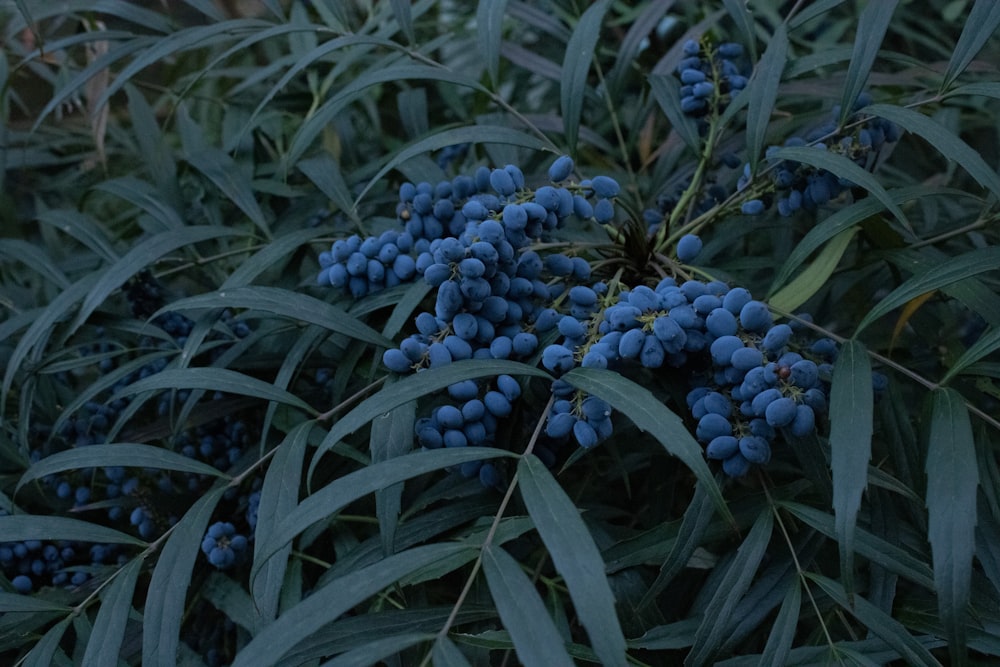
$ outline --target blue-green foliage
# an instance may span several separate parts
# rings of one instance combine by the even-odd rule
[[[1000,409],[997,101],[1000,15],[990,2],[754,4],[564,2],[280,3],[183,3],[184,10],[106,1],[98,14],[31,2],[1,3],[0,130],[4,206],[0,210],[0,655],[2,664],[254,665],[267,664],[729,664],[986,664],[1000,656]]]

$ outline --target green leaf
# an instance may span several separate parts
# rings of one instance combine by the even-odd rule
[[[211,476],[229,478],[226,474],[209,465],[160,447],[136,443],[115,443],[113,444],[97,444],[55,453],[32,464],[18,482],[17,491],[31,481],[59,472],[95,467],[108,467],[115,466],[138,467],[180,471]]]
[[[347,314],[340,308],[319,299],[281,288],[264,286],[248,286],[231,288],[174,301],[156,313],[154,317],[164,312],[212,308],[247,308],[317,325],[379,347],[390,347],[394,344],[375,330]]]
[[[226,488],[217,488],[200,497],[173,528],[163,547],[149,582],[143,615],[142,654],[142,665],[176,665],[181,626],[186,607],[185,603],[195,561],[200,552],[200,545],[206,533],[207,525]]]
[[[139,272],[155,263],[159,258],[180,248],[211,239],[224,237],[245,236],[245,232],[220,226],[190,226],[157,234],[140,242],[113,265],[100,273],[100,277],[87,294],[70,328],[70,333],[75,332],[99,306],[105,303],[114,291]]]
[[[855,532],[855,551],[883,568],[930,590],[934,588],[933,573],[930,566],[912,555],[902,548],[859,527]],[[808,525],[831,538],[837,539],[837,533],[835,517],[809,506],[791,502],[782,502],[780,505]]]
[[[714,514],[714,503],[704,484],[699,482],[695,488],[694,495],[684,514],[683,520],[669,553],[664,561],[656,578],[649,586],[638,606],[641,611],[653,602],[656,598],[687,564],[702,540]]]
[[[985,333],[957,359],[939,383],[939,385],[944,385],[967,368],[1000,348],[1000,328],[995,328]]]
[[[69,616],[52,626],[34,645],[26,656],[18,663],[18,667],[51,667],[56,664],[55,655],[66,631],[74,616]]]
[[[871,69],[873,65],[898,2],[898,0],[880,0],[882,1],[868,3],[862,11],[858,20],[853,51],[847,72],[844,91],[841,100],[841,111],[839,123],[842,126],[853,111],[855,102],[865,86]]]
[[[573,30],[567,45],[562,67],[560,86],[560,105],[565,131],[566,144],[571,154],[575,152],[583,107],[586,97],[587,79],[605,15],[613,0],[598,0],[588,7]]]
[[[439,636],[435,642],[432,652],[432,664],[438,667],[473,667],[466,658],[450,639],[446,636]]]
[[[955,46],[939,91],[945,91],[967,67],[1000,25],[1000,5],[994,0],[976,0],[970,12],[962,32]]]
[[[499,84],[499,70],[500,50],[503,37],[503,20],[507,6],[507,0],[480,0],[477,7],[476,18],[477,43],[491,81],[495,87]]]
[[[161,224],[164,230],[177,229],[186,225],[179,212],[159,197],[159,191],[147,182],[128,176],[100,182],[95,188],[116,196],[134,205],[147,213]]]
[[[555,151],[552,144],[545,139],[506,127],[487,125],[474,125],[443,130],[409,144],[392,155],[385,165],[381,167],[356,197],[354,204],[355,208],[373,186],[381,181],[383,177],[393,169],[416,156],[448,146],[462,143],[485,144],[493,143],[520,146],[536,151],[545,150]]]
[[[95,272],[75,281],[68,289],[60,292],[48,305],[19,339],[17,345],[6,361],[6,371],[4,375],[2,391],[3,395],[0,401],[0,415],[7,402],[7,396],[18,370],[33,348],[37,350],[35,355],[40,356],[50,337],[57,322],[67,317],[74,306],[97,283],[101,276],[101,272]]]
[[[352,218],[359,227],[363,224],[356,211],[349,187],[343,176],[338,162],[329,153],[323,153],[318,156],[297,162],[296,167],[328,198],[342,211]]]
[[[220,289],[229,289],[245,287],[254,281],[257,277],[266,272],[274,269],[276,264],[286,258],[300,248],[314,242],[318,234],[324,233],[324,228],[311,228],[294,230],[268,242],[260,251],[249,257],[235,268],[221,284]]]
[[[931,544],[939,612],[948,639],[951,665],[967,665],[966,609],[969,602],[973,556],[975,552],[976,502],[979,479],[971,424],[964,400],[956,390],[946,388],[933,391],[931,419],[926,469],[927,477],[928,538]]]
[[[185,388],[227,392],[237,395],[249,396],[268,401],[274,401],[296,407],[314,416],[320,413],[294,395],[269,383],[236,371],[222,368],[185,368],[183,369],[167,369],[123,387],[114,396],[119,397],[130,396],[148,391]]]
[[[700,138],[696,121],[685,113],[680,106],[680,83],[674,75],[665,75],[651,74],[648,78],[652,94],[669,121],[671,126],[688,147],[696,153],[700,152]]]
[[[255,533],[261,535],[271,535],[297,505],[303,464],[309,433],[316,426],[314,421],[301,423],[289,432],[277,449],[269,466],[260,492]],[[253,569],[259,573],[252,581],[251,590],[253,600],[252,613],[252,629],[254,634],[277,617],[286,570],[287,556],[292,548],[290,543],[283,549],[280,557],[261,562],[259,549],[254,551]]]
[[[67,289],[70,285],[70,281],[65,275],[53,262],[51,257],[48,253],[41,250],[38,246],[19,239],[0,239],[0,257],[11,262],[19,262],[35,271],[61,289]]]
[[[411,3],[407,0],[391,0],[390,4],[396,19],[408,43],[412,45],[415,44],[416,39],[414,31]]]
[[[876,198],[904,225],[908,225],[907,219],[903,212],[890,195],[872,174],[861,167],[845,156],[832,152],[809,147],[781,147],[768,158],[775,161],[788,160],[795,161],[828,171],[838,177],[847,179],[868,191]]]
[[[73,611],[71,607],[54,603],[39,597],[35,597],[0,591],[0,613],[25,613],[48,612],[69,613]]]
[[[871,455],[874,402],[870,361],[863,345],[852,338],[844,343],[835,362],[830,397],[830,441],[833,484],[833,498],[838,546],[840,553],[842,582],[849,595],[853,595],[853,557],[855,549],[855,532],[857,517],[866,483],[868,465]]]
[[[396,655],[405,650],[419,643],[435,639],[435,635],[431,633],[405,633],[398,635],[393,635],[381,637],[369,643],[341,654],[323,663],[323,667],[369,667],[373,665],[380,664],[383,660]]]
[[[766,138],[766,133],[774,107],[783,72],[787,61],[788,43],[787,30],[784,24],[779,24],[773,35],[760,61],[755,68],[748,85],[749,103],[747,112],[746,127],[747,154],[752,174],[756,175]]]
[[[256,549],[261,553],[255,555],[254,567],[251,573],[251,585],[258,575],[261,566],[309,527],[318,522],[328,518],[354,500],[396,483],[430,472],[474,460],[516,456],[509,451],[485,447],[468,447],[422,451],[399,457],[346,474],[310,495],[292,510],[283,516],[273,532],[258,538]]]
[[[37,220],[67,234],[78,241],[108,263],[115,263],[120,257],[112,246],[103,227],[99,225],[89,216],[76,210],[62,209],[43,211],[37,214]]]
[[[401,456],[412,450],[414,446],[414,424],[416,417],[416,402],[412,401],[396,408],[388,413],[375,418],[372,422],[371,435],[369,439],[371,455],[373,464]],[[376,512],[384,555],[389,555],[395,551],[394,544],[396,531],[402,506],[403,484],[398,483],[375,492]]]
[[[716,651],[725,638],[724,634],[729,629],[731,616],[737,604],[749,588],[753,578],[759,567],[771,537],[773,525],[773,515],[770,508],[765,507],[760,511],[753,525],[722,578],[714,594],[705,609],[690,652],[685,659],[684,665],[711,664]]]
[[[606,91],[611,100],[620,100],[623,91],[631,82],[630,76],[634,73],[637,59],[648,44],[650,35],[664,18],[675,0],[652,0],[642,4],[642,10],[631,21],[627,31],[616,47],[615,61],[613,66],[604,77]]]
[[[772,294],[783,286],[798,267],[804,263],[813,252],[829,240],[858,223],[884,210],[884,204],[875,197],[862,199],[839,210],[811,228],[802,239],[798,241],[777,273],[769,290]],[[959,190],[928,190],[925,185],[891,190],[889,195],[897,205],[920,197],[933,195],[958,196]]]
[[[826,245],[813,263],[808,266],[794,279],[768,299],[768,303],[776,309],[783,312],[793,312],[825,286],[839,264],[840,260],[858,231],[858,227],[851,227],[841,232]]]
[[[482,554],[482,564],[489,588],[504,627],[510,633],[519,661],[529,667],[556,667],[562,665],[572,667],[574,663],[567,653],[561,636],[531,581],[522,570],[520,564],[501,547],[487,545]]]
[[[940,667],[939,663],[919,640],[911,635],[902,624],[880,610],[862,597],[857,595],[850,596],[838,582],[818,574],[806,571],[805,576],[819,585],[823,591],[874,634],[882,639],[898,652],[907,665],[922,665]]]
[[[733,519],[720,489],[706,462],[700,446],[693,438],[679,417],[671,411],[647,389],[615,372],[606,370],[580,367],[572,370],[561,378],[565,381],[589,394],[598,396],[626,415],[639,429],[647,432],[657,439],[668,452],[681,460],[695,475],[711,496],[720,515],[731,524]]]
[[[788,588],[787,592],[770,632],[760,660],[760,665],[781,665],[788,664],[787,659],[793,643],[801,609],[801,586],[797,578]]]
[[[857,327],[855,335],[879,318],[896,308],[923,294],[952,284],[975,275],[1000,268],[1000,247],[989,246],[976,249],[944,261],[930,269],[909,279],[881,300],[862,320]]]
[[[875,104],[864,108],[859,112],[879,116],[899,125],[905,129],[922,137],[947,159],[954,161],[964,168],[981,186],[991,191],[995,196],[1000,197],[1000,176],[983,158],[979,153],[942,125],[921,113],[913,110],[887,104]]]
[[[626,666],[625,642],[615,609],[615,600],[605,573],[605,564],[590,533],[577,508],[545,466],[536,456],[528,454],[518,462],[519,489],[529,514],[558,571],[566,584],[578,616],[590,639],[592,647],[603,665]]]
[[[211,182],[258,227],[266,237],[270,238],[271,234],[267,220],[254,194],[250,179],[244,171],[228,153],[205,142],[198,132],[193,131],[193,121],[188,114],[185,105],[179,104],[177,112],[178,123],[184,151],[184,159]]]
[[[52,516],[28,515],[19,515],[0,516],[0,532],[5,542],[12,542],[30,540],[74,540],[84,542],[90,542],[135,545],[144,547],[148,545],[145,541],[114,529],[71,518]]]
[[[476,80],[442,67],[435,67],[424,65],[398,65],[394,63],[381,67],[370,67],[318,107],[314,113],[301,123],[282,160],[286,172],[308,150],[315,146],[317,138],[350,103],[359,98],[368,88],[386,83],[414,80],[441,81],[469,88],[478,92],[489,93],[487,89]],[[388,40],[366,39],[374,44],[384,45],[390,48],[400,48]],[[511,132],[510,128],[501,128]],[[319,50],[327,45],[320,45]]]
[[[253,638],[236,657],[231,667],[247,667],[261,665],[281,664],[281,658],[303,640],[371,596],[405,576],[423,567],[470,549],[466,544],[431,544],[410,549],[331,581],[285,612]]]
[[[143,166],[163,193],[174,193],[176,189],[176,167],[169,142],[164,137],[155,114],[144,94],[135,86],[129,84],[124,87],[128,101],[128,115],[134,136],[143,159]]]
[[[137,580],[142,570],[144,559],[139,557],[133,559],[116,573],[114,580],[102,591],[101,602],[81,664],[88,665],[114,665],[118,663],[123,640],[125,635],[127,621],[132,610],[132,601]]]
[[[521,363],[503,360],[462,360],[438,368],[422,370],[387,387],[363,401],[338,420],[318,448],[309,467],[309,480],[323,454],[328,451],[338,442],[377,417],[411,401],[460,381],[504,374],[552,378],[542,370]]]

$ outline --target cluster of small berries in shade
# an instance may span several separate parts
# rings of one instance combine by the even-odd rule
[[[559,377],[576,366],[611,369],[626,375],[666,367],[686,370],[688,404],[697,438],[731,477],[745,476],[752,465],[768,463],[774,443],[783,432],[793,438],[808,436],[825,410],[836,344],[829,339],[799,344],[790,325],[775,323],[768,308],[745,289],[713,281],[663,279],[654,287],[593,279],[588,259],[553,251],[543,255],[530,246],[574,214],[580,219],[611,220],[614,214],[597,216],[598,207],[612,205],[620,186],[606,175],[577,183],[569,180],[574,168],[571,158],[563,155],[549,169],[550,184],[530,189],[518,168],[480,169],[474,178],[459,177],[450,182],[401,186],[397,215],[403,231],[392,230],[374,238],[339,240],[322,256],[318,281],[360,295],[420,276],[435,289],[433,310],[415,315],[416,332],[382,355],[385,366],[403,375],[465,359],[508,359],[538,363]],[[511,376],[452,384],[430,415],[416,420],[416,443],[427,449],[494,444],[499,421],[510,415],[523,387]],[[546,418],[544,451],[571,440],[587,449],[613,434],[612,406],[558,378],[552,384],[553,406]],[[491,463],[464,464],[460,472],[489,486],[501,485],[502,475]],[[699,236],[682,236],[675,250],[680,262],[692,261],[703,247]]]
[[[54,511],[133,531],[145,540],[155,539],[178,520],[179,514],[214,481],[208,475],[116,466],[62,472],[42,478],[39,484]],[[109,400],[89,400],[57,430],[33,424],[30,459],[33,463],[59,451],[105,443],[118,418],[130,412],[131,398],[114,397],[116,392],[134,382],[162,371],[168,364],[166,357],[153,354],[154,360],[142,363],[106,340],[81,347],[81,358],[92,358],[97,373],[115,379],[108,389]],[[58,541],[31,540],[22,542],[0,542],[0,569],[17,591],[25,594],[44,586],[75,588],[83,585],[102,567],[124,564],[128,556],[119,545]],[[233,466],[254,439],[253,428],[241,419],[228,416],[179,432],[169,438],[173,450],[225,472]],[[180,348],[193,328],[193,321],[177,313],[167,313],[150,322],[166,335],[162,337],[142,336],[136,349],[168,351]],[[134,316],[145,320],[165,304],[161,289],[154,277],[144,273],[126,285],[126,296]],[[217,549],[205,551],[210,562],[221,570],[241,562],[240,552],[246,550],[247,538],[226,530],[217,538]],[[223,504],[236,523],[254,528],[259,494],[259,479],[246,495],[233,491]],[[165,420],[189,396],[187,391],[161,393],[142,415]],[[250,334],[249,327],[226,312],[220,320],[234,340]],[[221,354],[227,346],[217,345],[211,355]],[[208,401],[224,399],[221,393],[207,396]],[[71,385],[71,376],[59,380]],[[99,340],[105,334],[97,330]],[[206,537],[213,536],[214,526]]]
[[[760,197],[745,201],[740,208],[745,215],[759,215],[773,205],[781,216],[788,217],[800,210],[811,212],[837,198],[845,191],[855,186],[850,180],[839,177],[828,171],[790,160],[780,160],[767,173],[768,180],[761,186],[764,194]],[[859,118],[855,113],[848,118],[844,132],[839,134],[835,120],[827,122],[809,132],[803,137],[790,137],[784,143],[784,147],[807,147],[814,150],[827,151],[845,156],[864,169],[870,170],[886,145],[897,141],[900,136],[899,128],[894,123],[878,117]],[[751,183],[751,168],[746,164],[737,185],[738,190],[745,190]],[[862,92],[852,110],[857,111],[873,103],[870,95]],[[770,146],[764,156],[771,158],[779,146]],[[841,108],[835,105],[831,114],[833,119],[839,118]]]
[[[682,85],[680,92],[680,103],[682,111],[691,116],[699,118],[722,110],[732,98],[747,86],[746,64],[741,62],[744,51],[742,45],[735,43],[721,43],[713,50],[706,50],[701,43],[693,39],[686,41],[682,48],[684,57],[678,65],[676,70]]]

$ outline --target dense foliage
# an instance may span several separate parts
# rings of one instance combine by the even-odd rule
[[[0,0],[0,132],[4,205],[0,210],[0,662],[27,665],[341,665],[992,664],[1000,654],[1000,221],[999,8],[993,0],[749,3],[448,1],[59,3]]]

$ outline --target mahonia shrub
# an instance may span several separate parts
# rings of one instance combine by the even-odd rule
[[[997,228],[1000,13],[992,0],[849,3],[500,2],[258,3],[50,5],[0,2],[4,204],[0,240],[0,656],[7,665],[620,665],[991,664],[1000,656],[1000,253]]]

